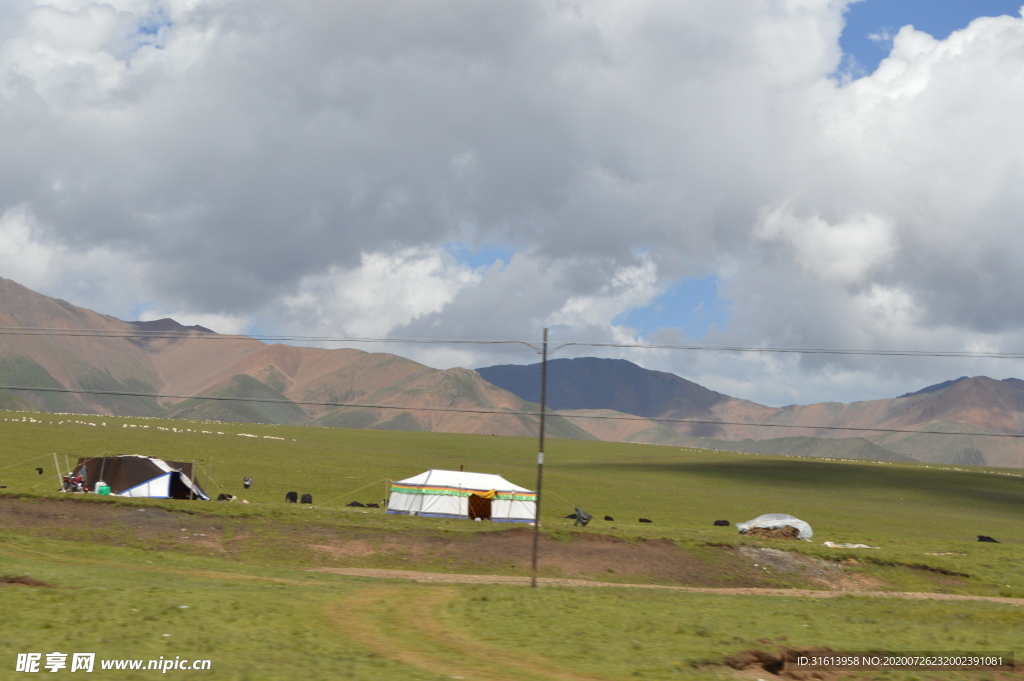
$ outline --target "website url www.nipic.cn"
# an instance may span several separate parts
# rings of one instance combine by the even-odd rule
[[[112,659],[102,658],[97,661],[96,653],[65,653],[55,652],[46,654],[40,653],[18,653],[15,671],[26,673],[69,671],[92,673],[95,669],[106,670],[145,670],[162,672],[177,671],[211,670],[212,662],[207,659],[182,659],[179,655],[172,658],[162,656],[157,659]]]

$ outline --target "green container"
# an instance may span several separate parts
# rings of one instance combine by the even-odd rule
[[[105,483],[101,483],[97,485],[96,493],[102,495],[111,495],[111,487]]]

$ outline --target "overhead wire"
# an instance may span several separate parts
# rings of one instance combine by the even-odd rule
[[[408,405],[396,405],[325,401],[309,401],[268,398],[198,395],[177,395],[128,391],[112,391],[81,389],[14,386],[0,386],[0,390],[140,397],[164,399],[224,401],[346,408],[382,409],[397,410],[539,417],[541,411],[487,409],[483,408],[434,407]],[[702,425],[739,426],[762,428],[793,428],[811,430],[940,435],[957,435],[989,437],[1024,438],[1024,433],[980,433],[976,432],[857,427],[814,424],[753,423],[749,422],[682,418],[653,417],[625,414],[570,414],[549,410],[550,415],[570,419],[641,421]]]
[[[67,329],[47,327],[0,327],[0,335],[34,335],[142,339],[247,340],[283,342],[387,344],[509,345],[516,344],[537,349],[536,342],[518,339],[387,338],[320,336],[307,336],[283,334],[221,334],[190,329],[181,331],[165,331],[90,329]],[[555,346],[555,350],[567,347],[583,347],[646,350],[702,351],[756,353],[852,355],[871,356],[976,358],[989,359],[1024,359],[1024,352],[892,349],[796,347],[644,343],[619,343],[580,340],[563,342]]]
[[[469,344],[482,345],[519,344],[533,347],[532,342],[512,339],[455,339],[344,337],[322,336],[302,336],[282,334],[222,334],[197,330],[167,331],[128,330],[118,331],[103,329],[68,329],[44,327],[0,327],[0,335],[17,335],[40,336],[117,338],[138,339],[183,339],[206,340],[250,340],[283,342],[391,343],[432,344]]]
[[[461,339],[393,338],[225,334],[186,328],[180,331],[133,329],[119,331],[107,329],[75,329],[44,327],[0,327],[0,335],[43,335],[67,337],[88,337],[146,339],[242,340],[335,343],[382,343],[486,345],[517,344],[539,349],[532,342],[513,339]],[[849,355],[977,358],[996,359],[1024,359],[1024,353],[963,351],[893,350],[748,346],[722,346],[687,344],[614,343],[590,341],[567,341],[556,346],[555,350],[567,347],[585,347],[648,350],[666,350]],[[142,397],[162,399],[228,401],[285,404],[339,408],[362,408],[540,417],[540,413],[532,411],[351,403],[347,402],[285,400],[264,398],[199,395],[177,395],[128,391],[112,391],[46,387],[0,386],[0,390]],[[782,424],[640,416],[625,414],[568,414],[555,412],[559,416],[569,419],[621,420],[720,426],[742,426],[756,428],[793,428],[813,430],[885,433],[900,433],[1022,438],[1024,433],[985,433],[844,426]]]

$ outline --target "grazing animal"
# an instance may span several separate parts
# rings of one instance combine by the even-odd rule
[[[42,475],[44,471],[45,470],[41,467],[37,467],[36,470],[39,475]]]
[[[998,541],[991,537],[983,535],[978,535],[976,539],[980,542],[999,543],[1002,543]]]
[[[311,494],[303,494],[301,498],[300,503],[305,504],[311,504],[313,503],[312,496]]]
[[[351,507],[364,507],[365,505],[357,501],[353,501],[347,504],[346,505],[346,506]]]
[[[603,517],[605,521],[614,521],[614,518],[610,516],[607,515]]]
[[[366,504],[367,509],[368,508],[378,508],[380,507],[379,504],[375,503],[370,503]]]
[[[252,479],[246,476],[243,480],[243,484],[245,489],[249,489],[252,485],[253,483]]]
[[[727,520],[717,520],[712,524],[715,526],[730,526],[730,522]]]
[[[291,503],[297,503],[298,499],[298,493],[294,491],[286,493],[286,502]]]
[[[649,519],[643,518],[639,518],[639,522],[642,523],[653,523],[653,521]]]

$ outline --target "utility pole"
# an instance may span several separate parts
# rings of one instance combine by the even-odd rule
[[[541,497],[543,474],[546,398],[546,380],[548,337],[548,329],[544,328],[543,334],[541,377],[539,436],[539,443],[537,461],[537,476],[534,531],[533,538],[531,588],[537,588],[538,547],[540,524]]]

